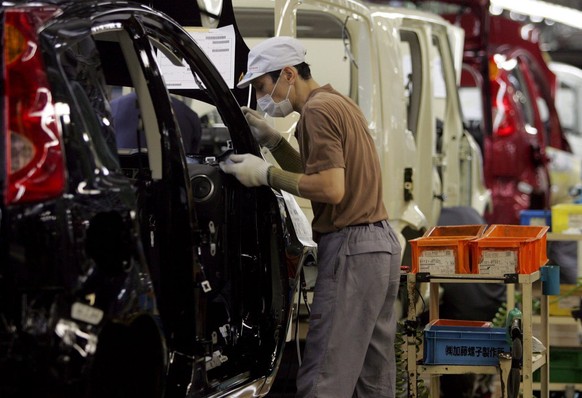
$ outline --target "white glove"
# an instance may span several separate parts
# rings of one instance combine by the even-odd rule
[[[241,109],[251,129],[251,131],[256,141],[261,145],[269,149],[273,149],[280,141],[282,137],[278,131],[269,125],[260,113],[250,108],[243,106]]]
[[[247,187],[255,187],[263,185],[268,185],[268,170],[272,165],[260,158],[251,154],[232,154],[226,162],[220,162],[219,166],[223,172],[233,175],[244,185]]]

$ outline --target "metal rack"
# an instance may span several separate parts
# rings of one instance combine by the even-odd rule
[[[523,360],[521,372],[522,377],[521,386],[523,393],[523,398],[533,398],[533,372],[540,368],[541,377],[539,384],[542,397],[549,397],[549,370],[547,364],[549,345],[549,326],[548,321],[549,303],[547,295],[541,295],[541,332],[540,341],[546,348],[545,353],[533,354],[532,323],[532,284],[540,279],[540,271],[530,274],[514,274],[501,277],[493,277],[470,274],[459,274],[447,276],[432,276],[428,274],[420,274],[408,273],[407,278],[407,288],[409,300],[408,311],[408,321],[414,325],[416,321],[416,301],[417,295],[416,282],[429,282],[429,315],[431,321],[439,318],[439,301],[438,292],[440,283],[502,283],[519,285],[522,292],[521,308],[522,312],[523,342]],[[423,365],[422,360],[422,350],[418,349],[417,340],[415,334],[409,333],[407,337],[407,343],[409,386],[409,398],[417,398],[417,381],[420,374],[430,374],[430,397],[438,397],[440,388],[439,375],[472,373],[481,374],[499,374],[499,366],[489,365]]]

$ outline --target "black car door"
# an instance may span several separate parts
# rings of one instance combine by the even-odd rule
[[[144,9],[129,16],[120,13],[117,19],[108,14],[96,19],[93,28],[95,41],[101,54],[106,81],[112,92],[135,92],[141,120],[137,129],[143,129],[145,141],[139,148],[118,148],[121,166],[135,182],[140,200],[139,212],[142,240],[152,272],[161,315],[173,360],[170,365],[168,387],[178,395],[192,381],[191,390],[203,395],[211,391],[218,392],[271,376],[276,369],[284,342],[289,313],[290,287],[285,256],[286,241],[290,238],[284,222],[285,211],[275,193],[267,187],[248,189],[219,170],[218,164],[234,152],[261,155],[237,102],[221,76],[202,50],[182,28],[161,14]],[[201,121],[201,142],[198,152],[186,155],[176,109],[169,104],[172,95],[196,111]],[[197,88],[172,89],[159,66],[168,61],[186,66]],[[194,367],[194,380],[181,379],[189,367]]]

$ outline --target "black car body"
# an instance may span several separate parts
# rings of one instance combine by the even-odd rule
[[[2,135],[0,156],[0,396],[93,397],[181,397],[262,396],[268,392],[279,363],[291,314],[291,301],[299,268],[316,257],[314,248],[299,243],[281,194],[265,187],[248,189],[219,171],[218,162],[234,152],[261,154],[236,100],[219,73],[188,33],[171,18],[146,6],[124,2],[55,1],[4,5],[0,11],[2,38]],[[209,105],[220,121],[213,123],[203,118],[203,145],[200,152],[186,156],[167,87],[156,59],[158,51],[190,68],[201,88],[179,91],[183,100]],[[109,101],[117,91],[135,91],[142,120],[136,133],[147,137],[138,148],[117,148]]]

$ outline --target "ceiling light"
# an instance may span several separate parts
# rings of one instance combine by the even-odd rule
[[[582,12],[573,8],[558,5],[539,0],[521,0],[517,1],[513,0],[491,0],[491,7],[500,8],[536,18],[543,18],[557,22],[580,29],[582,29]]]

